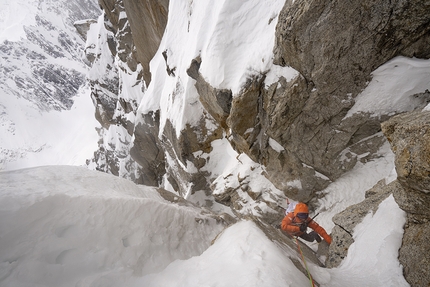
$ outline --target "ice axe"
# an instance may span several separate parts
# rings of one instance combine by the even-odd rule
[[[319,212],[310,219],[312,220],[318,216],[319,214]]]

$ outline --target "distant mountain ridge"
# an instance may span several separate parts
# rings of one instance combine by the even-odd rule
[[[98,9],[95,1],[82,0],[78,1],[68,1],[56,2],[56,5],[52,5],[47,1],[42,1],[35,6],[34,25],[27,26],[25,21],[22,25],[25,32],[25,37],[18,41],[11,41],[5,40],[0,47],[1,55],[5,64],[1,66],[0,74],[3,84],[1,88],[3,94],[12,95],[24,98],[36,104],[41,110],[60,109],[70,109],[73,102],[71,98],[77,94],[77,90],[85,81],[85,69],[73,63],[82,62],[82,42],[75,30],[73,24],[76,20],[95,17]],[[63,64],[57,59],[67,59]],[[20,6],[19,2],[14,5]]]
[[[75,21],[97,17],[100,12],[97,2],[89,0],[67,1],[18,1],[1,2],[1,10],[0,33],[2,41],[0,45],[0,56],[1,60],[0,73],[0,169],[6,168],[16,161],[31,157],[41,152],[50,150],[50,144],[36,134],[44,134],[46,130],[53,130],[58,123],[38,123],[42,117],[49,115],[53,112],[69,111],[74,103],[74,98],[80,95],[82,86],[86,85],[87,70],[83,60],[83,51],[84,41],[79,35],[73,25]]]

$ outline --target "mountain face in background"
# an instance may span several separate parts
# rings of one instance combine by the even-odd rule
[[[104,13],[90,29],[85,51],[91,65],[90,78],[93,100],[96,104],[96,117],[103,126],[99,148],[90,166],[146,185],[161,186],[190,200],[203,195],[202,205],[209,205],[215,200],[231,207],[236,214],[260,216],[269,222],[277,222],[282,211],[277,203],[286,196],[313,204],[315,198],[325,196],[319,192],[358,164],[370,161],[380,156],[379,150],[388,141],[381,131],[381,123],[398,114],[421,110],[430,102],[427,70],[421,72],[420,64],[415,65],[412,58],[428,59],[430,55],[430,6],[426,2],[409,3],[398,1],[362,1],[355,3],[335,3],[331,1],[205,1],[169,1],[138,2],[129,0],[100,0]],[[396,72],[398,67],[403,71],[417,71],[413,87],[400,89],[397,85],[404,76]],[[428,202],[427,191],[416,187],[421,185],[415,182],[414,188]],[[241,170],[243,161],[255,163],[251,170]],[[381,78],[372,83],[381,74],[393,82],[376,84]],[[250,201],[259,203],[259,208],[249,208]],[[267,184],[253,186],[256,178]],[[236,164],[234,168],[225,170],[232,162]]]
[[[22,36],[15,41],[6,40],[2,43],[1,48],[2,65],[0,74],[2,85],[2,93],[11,96],[20,97],[34,103],[42,110],[65,110],[70,109],[73,103],[72,97],[76,95],[80,86],[85,83],[85,70],[73,62],[81,62],[82,54],[82,41],[72,25],[78,20],[96,17],[97,5],[96,1],[80,0],[78,1],[65,1],[57,2],[54,6],[50,1],[30,2],[24,5],[18,1],[3,5],[4,13],[8,13],[8,17],[4,21],[3,25],[11,25],[10,29],[5,29],[2,36],[10,39],[9,33],[17,33],[12,29],[16,20],[15,26],[19,25],[19,17],[25,18],[27,13],[33,14],[35,23],[30,23],[22,27]],[[37,5],[37,9],[32,8]]]
[[[73,107],[77,97],[85,92],[87,70],[83,60],[83,49],[85,41],[76,31],[74,23],[80,20],[97,17],[101,12],[97,1],[84,0],[72,1],[19,1],[1,1],[0,6],[0,148],[0,170],[56,163],[75,164],[81,159],[75,161],[73,153],[87,149],[81,143],[88,134],[94,133],[93,111],[85,115],[74,115],[75,111],[82,112],[80,108]],[[70,114],[73,119],[69,123],[65,123],[64,114]],[[82,125],[75,134],[72,125]],[[52,161],[40,159],[42,154],[47,158],[56,158]],[[65,148],[57,148],[60,141]]]

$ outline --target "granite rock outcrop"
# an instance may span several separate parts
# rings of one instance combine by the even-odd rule
[[[397,203],[407,213],[407,221],[405,227],[402,245],[399,251],[399,261],[403,264],[405,279],[413,286],[428,286],[430,283],[430,270],[429,266],[430,256],[428,250],[428,243],[430,239],[430,193],[429,189],[430,171],[430,111],[425,111],[421,112],[414,112],[402,114],[394,117],[382,124],[382,130],[389,141],[395,156],[395,164],[398,177],[398,181],[401,188],[396,189],[393,193]]]

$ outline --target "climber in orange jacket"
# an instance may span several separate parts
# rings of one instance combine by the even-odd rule
[[[286,231],[289,235],[293,236],[297,236],[302,238],[307,241],[312,242],[315,240],[319,243],[321,241],[321,237],[329,244],[331,243],[332,239],[323,228],[316,223],[313,219],[309,218],[309,213],[308,206],[304,203],[299,202],[295,207],[294,211],[287,214],[282,221],[281,226],[282,230]],[[307,226],[314,230],[307,234]]]

